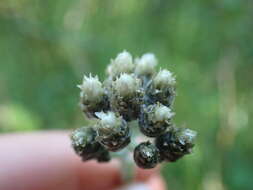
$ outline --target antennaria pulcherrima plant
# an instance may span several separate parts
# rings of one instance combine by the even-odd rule
[[[172,120],[175,114],[173,111],[173,104],[176,94],[176,81],[174,75],[169,71],[165,69],[161,69],[156,73],[157,58],[151,53],[144,54],[141,58],[133,59],[132,55],[126,51],[124,51],[111,61],[106,70],[108,77],[104,82],[99,81],[98,77],[90,75],[84,77],[82,84],[77,86],[81,89],[80,96],[81,101],[80,103],[82,110],[89,120],[95,120],[95,124],[77,129],[71,134],[72,145],[76,153],[85,161],[93,159],[99,162],[108,162],[112,157],[116,157],[120,158],[124,165],[133,166],[133,160],[134,160],[137,166],[144,169],[148,169],[156,167],[159,163],[166,162],[174,162],[186,155],[191,153],[194,146],[194,141],[197,133],[193,130],[176,127]],[[124,175],[129,175],[129,171],[122,171]],[[128,159],[130,154],[132,159]]]

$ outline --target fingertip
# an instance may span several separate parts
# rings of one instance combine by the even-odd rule
[[[81,160],[74,152],[71,148],[68,136],[65,132],[53,132],[47,133],[43,133],[8,135],[2,136],[1,141],[3,145],[0,148],[5,149],[6,155],[1,157],[1,162],[2,162],[0,175],[4,176],[4,184],[11,188],[8,189],[15,189],[17,184],[22,184],[23,189],[48,189],[55,189],[56,185],[60,189],[90,189],[88,190],[99,189],[108,190],[122,185],[122,177],[120,171],[120,165],[118,161],[113,160],[108,163],[99,163],[95,161],[82,162]],[[142,181],[146,184],[150,177],[159,173],[159,167],[152,169],[135,169],[135,181]],[[149,182],[151,185],[162,184],[152,180]],[[12,184],[13,179],[18,183]],[[23,171],[27,171],[25,175],[23,175]],[[10,159],[8,155],[13,155]]]
[[[151,190],[166,190],[166,186],[165,182],[161,176],[159,175],[152,175],[154,176],[150,177],[148,181],[147,182],[147,183]]]
[[[82,162],[77,164],[76,168],[77,172],[77,176],[79,179],[78,186],[82,189],[90,189],[88,190],[95,189],[112,189],[121,185],[122,183],[121,177],[119,174],[119,167],[118,162],[113,160],[114,161],[112,161],[108,163],[99,163],[95,161]]]
[[[126,185],[119,188],[116,190],[166,190],[166,188],[165,184],[163,180],[160,176],[156,174],[156,175],[151,176],[146,182],[134,182],[136,183]]]
[[[136,168],[136,180],[139,181],[145,181],[149,179],[152,175],[157,174],[159,173],[160,169],[160,167],[154,167],[156,168],[148,169]]]

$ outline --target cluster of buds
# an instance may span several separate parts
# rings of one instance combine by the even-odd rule
[[[175,97],[175,87],[176,81],[174,75],[169,71],[165,69],[160,69],[160,71],[156,72],[157,59],[153,54],[149,53],[145,54],[140,58],[133,59],[130,53],[124,51],[114,58],[106,69],[108,77],[104,82],[100,82],[97,76],[93,77],[92,75],[84,76],[83,83],[77,86],[81,89],[80,98],[81,96],[81,108],[84,113],[90,120],[95,121],[91,127],[83,127],[76,130],[71,134],[72,144],[75,151],[84,161],[94,159],[100,162],[105,162],[109,161],[113,152],[117,152],[123,149],[130,149],[130,144],[134,145],[133,154],[133,159],[138,167],[146,169],[153,168],[158,164],[162,162],[173,162],[190,153],[194,145],[194,140],[196,136],[196,132],[189,129],[175,127],[172,121],[175,114],[172,110]],[[143,137],[141,143],[136,140],[141,134]],[[136,124],[138,125],[137,130],[136,129]]]

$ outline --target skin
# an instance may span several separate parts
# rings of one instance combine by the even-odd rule
[[[82,162],[78,156],[73,151],[70,145],[69,134],[65,132],[52,132],[44,132],[21,134],[8,134],[0,136],[0,189],[9,190],[102,190],[108,190],[122,187],[123,183],[120,177],[119,163],[115,160],[114,160],[109,163],[98,163],[95,161]],[[140,183],[144,183],[148,186],[150,190],[165,190],[164,182],[158,172],[158,168],[149,170],[136,169],[135,174],[136,172],[135,182]]]

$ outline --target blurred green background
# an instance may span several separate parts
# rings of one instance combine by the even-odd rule
[[[178,81],[177,90],[178,95],[175,103],[176,117],[176,124],[186,125],[199,133],[197,144],[193,155],[188,156],[174,164],[168,164],[164,166],[162,172],[170,189],[204,190],[253,189],[253,131],[252,127],[253,99],[253,0],[197,0],[193,1],[185,0],[105,0],[0,0],[0,133],[55,129],[73,129],[85,124],[83,117],[78,106],[79,94],[76,84],[81,82],[83,74],[96,73],[102,80],[105,76],[104,70],[110,59],[115,57],[117,53],[125,49],[129,51],[135,56],[151,51],[157,55],[161,67],[166,68],[175,73]]]

